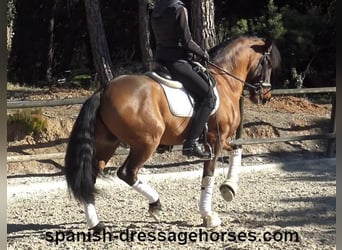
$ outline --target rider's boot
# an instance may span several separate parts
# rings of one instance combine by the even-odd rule
[[[184,142],[182,151],[183,155],[188,156],[193,156],[201,158],[210,158],[210,153],[202,150],[200,144],[198,143],[199,139],[199,138],[205,127],[205,125],[209,118],[212,110],[211,105],[207,105],[208,101],[206,100],[201,103],[194,116],[191,124],[191,128],[187,140]]]

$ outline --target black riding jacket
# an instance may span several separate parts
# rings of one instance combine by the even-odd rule
[[[161,61],[172,61],[181,59],[190,60],[192,59],[194,53],[199,56],[204,57],[205,52],[192,38],[188,22],[188,12],[181,1],[173,1],[172,5],[164,6],[158,6],[158,3],[153,11],[151,20],[152,28],[156,41],[156,48],[155,59]]]

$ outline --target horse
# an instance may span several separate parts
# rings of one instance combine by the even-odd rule
[[[139,171],[143,165],[157,149],[159,145],[181,145],[187,137],[192,117],[179,117],[172,114],[161,85],[149,76],[145,74],[129,74],[119,76],[108,82],[107,86],[96,91],[83,104],[70,134],[65,157],[65,175],[69,191],[76,200],[83,204],[86,216],[87,226],[89,230],[99,231],[105,228],[104,223],[99,220],[95,206],[96,179],[114,154],[116,149],[123,143],[129,146],[129,154],[117,171],[118,178],[125,182],[148,200],[148,213],[158,220],[160,215],[161,203],[158,192],[150,185],[141,181],[138,176]],[[212,211],[212,199],[215,176],[215,166],[221,151],[225,149],[229,157],[229,167],[227,177],[220,187],[221,194],[226,201],[230,201],[235,197],[238,187],[238,169],[241,164],[242,147],[235,146],[228,141],[235,133],[240,123],[240,113],[239,100],[242,96],[245,85],[249,88],[249,97],[253,103],[265,103],[271,99],[271,74],[280,64],[280,53],[272,39],[250,36],[241,36],[211,50],[212,60],[207,68],[215,81],[218,95],[220,102],[216,111],[210,117],[207,124],[207,150],[212,149],[213,155],[210,159],[203,160],[203,170],[199,203],[199,211],[205,227],[215,227],[221,225],[221,220],[216,212]]]

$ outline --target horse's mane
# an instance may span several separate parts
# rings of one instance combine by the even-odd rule
[[[221,65],[219,64],[224,64],[228,66],[228,69],[232,69],[235,65],[237,56],[242,52],[242,48],[246,47],[246,45],[250,46],[264,39],[256,36],[250,36],[244,35],[233,39],[224,41],[209,50],[210,56],[216,64]],[[272,46],[271,61],[273,70],[280,66],[281,58],[279,51],[277,47],[273,41]]]

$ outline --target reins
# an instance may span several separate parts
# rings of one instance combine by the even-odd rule
[[[208,61],[205,62],[207,63],[221,71],[226,74],[238,81],[242,83],[244,86],[248,86],[248,87],[253,89],[261,95],[260,90],[261,87],[260,86],[256,86],[245,81],[237,77],[221,67],[214,63],[208,60]],[[218,123],[218,119],[216,116],[216,121],[217,131],[220,138],[219,126]],[[264,54],[262,58],[259,62],[258,65],[261,63],[261,60],[265,60],[264,59],[267,54]],[[223,157],[221,157],[222,161],[218,161],[221,163],[221,167],[222,166],[224,162]],[[220,153],[222,154],[223,147],[222,149],[221,147],[221,151]]]
[[[239,78],[227,71],[221,67],[210,61],[208,61],[209,64],[214,67],[218,69],[228,75],[236,80],[240,81],[243,84],[247,86],[256,90],[259,87],[252,85],[254,84],[251,84]]]

